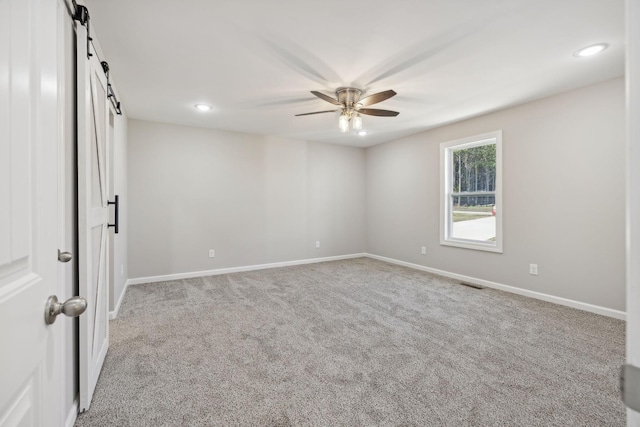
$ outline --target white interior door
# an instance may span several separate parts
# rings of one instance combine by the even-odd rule
[[[107,87],[106,77],[95,53],[89,58],[87,57],[86,28],[76,22],[77,44],[78,175],[78,205],[79,293],[87,299],[88,305],[86,314],[80,319],[79,359],[80,399],[79,410],[83,411],[89,408],[93,394],[108,348],[108,231],[107,177],[108,163],[106,145],[108,108]]]
[[[61,371],[61,345],[62,321],[46,326],[44,319],[45,304],[49,295],[59,293],[57,250],[58,224],[57,193],[58,177],[57,158],[59,127],[58,120],[58,56],[57,34],[62,4],[56,0],[0,0],[0,426],[62,426],[63,420],[59,390],[64,387]]]

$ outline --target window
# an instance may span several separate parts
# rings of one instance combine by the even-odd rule
[[[502,132],[498,131],[491,133],[449,142],[442,143],[440,151],[441,161],[441,218],[440,222],[441,234],[440,244],[466,248],[498,252],[502,252],[502,232],[501,161]]]

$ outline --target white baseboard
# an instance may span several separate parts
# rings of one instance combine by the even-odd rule
[[[133,285],[158,282],[208,276],[250,271],[273,268],[299,265],[341,260],[366,257],[368,254],[362,253],[336,256],[289,261],[255,265],[209,270],[174,274],[136,278],[127,280],[127,285]]]
[[[114,309],[114,310],[109,312],[109,320],[112,320],[116,318],[118,314],[120,308],[128,287],[130,283],[130,280],[127,280],[118,300]]]
[[[109,314],[111,320],[116,317],[128,285],[133,285],[191,278],[273,268],[299,265],[356,258],[367,257],[451,278],[462,281],[529,297],[606,316],[626,321],[626,312],[573,300],[515,287],[473,277],[450,272],[368,253],[358,253],[354,254],[272,263],[219,269],[191,272],[128,279],[115,310]]]
[[[77,396],[73,403],[72,407],[71,407],[65,420],[65,427],[73,427],[74,424],[77,418],[78,410],[78,399]]]
[[[472,277],[407,262],[367,253],[367,257],[415,269],[466,282],[525,296],[545,301],[602,315],[622,320],[626,320],[626,313],[621,311],[599,306],[577,301],[524,289],[498,283]]]

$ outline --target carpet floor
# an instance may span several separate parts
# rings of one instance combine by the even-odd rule
[[[624,426],[626,413],[618,391],[619,367],[624,363],[624,322],[613,319],[496,290],[468,288],[453,280],[367,258],[347,260],[132,286],[128,289],[118,318],[110,323],[110,346],[90,410],[79,416],[75,426],[585,426]]]

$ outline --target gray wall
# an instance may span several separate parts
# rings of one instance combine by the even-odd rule
[[[625,192],[625,125],[624,80],[616,79],[425,132],[366,149],[367,252],[425,266],[618,310],[625,310]],[[443,142],[503,129],[503,214],[504,254],[497,254],[439,245],[439,144]],[[539,276],[531,276],[528,272],[530,262],[539,264]],[[420,246],[427,246],[427,255],[420,255]]]
[[[129,212],[129,278],[136,278],[340,255],[365,252],[365,151],[361,149],[135,120],[129,120],[128,146]],[[208,249],[215,249],[215,258],[208,258]],[[319,249],[315,247],[316,239],[322,243]]]
[[[624,82],[620,78],[432,130],[366,149],[338,146],[134,120],[129,120],[129,278],[137,278],[366,252],[533,291],[624,311]],[[504,254],[496,254],[439,245],[439,143],[503,129]],[[539,264],[539,276],[528,275],[529,263]],[[208,249],[216,249],[216,258],[208,258]],[[420,255],[420,246],[427,246],[427,255]],[[321,240],[321,248],[315,249],[315,240]]]

